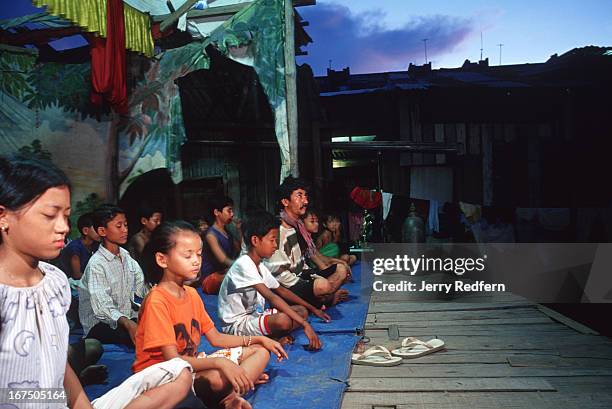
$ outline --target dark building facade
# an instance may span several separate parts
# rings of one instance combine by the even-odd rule
[[[359,185],[416,198],[444,202],[465,202],[501,208],[569,208],[572,216],[573,236],[585,240],[600,239],[577,231],[575,224],[584,218],[583,213],[595,213],[590,219],[603,221],[602,239],[612,240],[610,209],[612,202],[612,191],[607,180],[612,174],[610,151],[612,134],[609,120],[612,116],[612,56],[609,48],[586,47],[551,57],[546,63],[500,66],[490,66],[487,60],[474,63],[466,61],[461,68],[432,70],[431,65],[415,66],[411,64],[407,71],[351,75],[348,68],[341,71],[328,70],[328,76],[318,78],[324,115],[321,133],[324,142],[330,142],[323,155],[329,159],[325,172],[329,179],[346,186]]]

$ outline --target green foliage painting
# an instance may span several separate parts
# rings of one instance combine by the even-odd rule
[[[64,64],[52,63],[38,64],[33,56],[4,52],[0,56],[0,91],[10,95],[31,109],[43,109],[57,105],[70,112],[86,112],[87,108],[90,89],[90,63],[78,64]]]
[[[78,64],[67,64],[47,63],[37,65],[30,73],[28,77],[28,81],[34,89],[27,90],[24,100],[31,109],[43,109],[56,104],[71,112],[85,112],[87,108],[90,88],[89,78],[90,74],[90,63]]]
[[[40,160],[51,161],[51,153],[43,148],[42,144],[40,140],[36,139],[29,145],[21,147],[18,151],[18,156],[29,159],[36,159]]]
[[[35,61],[35,57],[29,55],[13,54],[3,51],[0,55],[0,90],[20,100],[27,94],[33,92],[31,85],[28,82],[28,74],[34,65]]]

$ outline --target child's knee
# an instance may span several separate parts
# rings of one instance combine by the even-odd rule
[[[267,363],[268,359],[269,361],[270,354],[268,350],[261,345],[257,344],[250,347],[248,347],[253,349],[253,355],[257,357],[258,361],[264,361]]]
[[[319,278],[315,280],[313,291],[315,296],[323,296],[331,294],[333,290],[331,285],[327,279]]]
[[[342,279],[346,278],[348,274],[348,270],[346,266],[343,264],[337,264],[336,271],[335,275],[336,274],[340,279]]]
[[[193,384],[193,378],[191,370],[187,368],[184,368],[177,377],[174,381],[180,393],[184,393],[185,396],[191,388]]]
[[[252,345],[247,347],[243,347],[243,356],[248,356],[252,355],[257,354],[267,353],[267,351],[262,345],[258,344],[254,344]]]
[[[206,388],[215,393],[222,391],[226,388],[226,381],[221,372],[215,369],[200,372],[195,383],[196,394],[199,396],[207,394]]]

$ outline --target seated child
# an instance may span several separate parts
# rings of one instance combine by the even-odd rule
[[[144,300],[140,312],[138,330],[136,337],[136,355],[133,369],[135,373],[157,363],[179,357],[189,363],[195,372],[195,394],[208,407],[245,408],[251,407],[241,396],[253,389],[255,384],[267,382],[268,377],[263,371],[269,359],[269,350],[280,360],[288,356],[279,343],[264,336],[233,336],[219,333],[205,310],[202,300],[195,289],[185,285],[186,281],[195,279],[200,270],[201,263],[202,245],[198,230],[187,221],[163,222],[153,233],[143,253],[143,265],[147,282],[155,286]],[[208,355],[197,352],[203,334],[212,346],[227,348]]]
[[[342,260],[350,266],[354,264],[356,260],[356,256],[343,253],[340,245],[341,239],[341,224],[340,219],[337,214],[330,213],[323,217],[322,227],[323,226],[316,239],[316,244],[321,254],[325,256]]]
[[[137,326],[136,319],[137,315],[133,307],[134,294],[142,298],[146,295],[148,289],[144,283],[143,273],[139,265],[122,246],[127,242],[128,230],[128,223],[123,210],[113,205],[103,205],[93,212],[94,227],[102,239],[102,243],[91,258],[86,268],[79,287],[79,316],[86,338],[94,338],[103,343],[118,343],[133,347]]]
[[[258,211],[249,217],[244,227],[244,237],[248,252],[237,259],[226,274],[219,292],[218,308],[219,316],[223,323],[222,331],[237,335],[268,335],[278,338],[287,334],[299,327],[303,327],[311,349],[319,349],[322,344],[307,320],[309,311],[324,320],[329,322],[329,316],[302,299],[290,290],[282,287],[265,266],[260,263],[262,259],[270,257],[276,251],[279,220],[267,212]],[[266,300],[277,309],[265,309]],[[289,307],[288,302],[295,305]]]
[[[60,267],[67,275],[71,287],[72,299],[70,307],[67,316],[71,324],[75,328],[82,328],[78,315],[78,308],[79,302],[77,289],[80,284],[80,280],[89,261],[94,252],[98,249],[100,238],[93,226],[92,213],[85,213],[78,218],[77,224],[81,237],[68,243],[62,250],[60,254]]]
[[[44,261],[58,257],[68,230],[67,222],[70,211],[70,183],[65,174],[51,163],[28,160],[10,160],[0,157],[0,257],[0,366],[0,384],[5,391],[26,388],[64,388],[66,393],[65,403],[19,402],[18,407],[25,409],[45,407],[62,408],[91,408],[90,403],[75,373],[67,361],[69,331],[66,315],[70,302],[70,288],[65,273]],[[152,375],[164,375],[164,380],[148,378],[147,388],[134,391],[132,387],[137,379],[130,378],[123,384],[131,387],[121,389],[124,405],[118,406],[127,409],[171,409],[186,396],[192,384],[190,367],[184,365],[171,373],[153,367]],[[7,404],[1,406],[14,408],[18,406]]]
[[[336,266],[340,264],[344,266],[347,272],[346,281],[351,280],[351,270],[346,261],[334,257],[322,254],[317,248],[315,251],[309,253],[305,261],[306,261],[304,272],[309,274],[327,278],[328,276],[336,271]],[[308,207],[304,214],[303,222],[306,230],[305,234],[310,235],[310,240],[316,239],[319,231],[319,223],[318,212]],[[337,248],[337,244],[333,243],[336,246]]]
[[[232,223],[234,215],[233,208],[233,202],[231,198],[223,196],[215,196],[210,201],[210,215],[214,221],[213,225],[208,229],[205,235],[204,252],[202,264],[202,289],[207,294],[218,294],[221,283],[227,270],[232,264],[235,257],[240,251],[241,234],[239,221],[235,222],[238,237],[233,237],[226,227]]]
[[[68,276],[74,280],[80,280],[81,277],[90,258],[97,249],[99,245],[100,239],[93,226],[92,213],[86,213],[79,217],[77,224],[81,237],[68,243],[68,245],[62,249],[60,257],[62,269]]]
[[[209,225],[208,221],[205,216],[197,216],[193,219],[192,223],[199,231],[202,238],[204,238],[205,233],[206,233],[210,226]]]
[[[162,213],[160,209],[154,208],[147,206],[143,206],[140,211],[140,223],[142,227],[137,233],[132,236],[128,243],[128,250],[132,258],[138,262],[141,261],[142,252],[147,242],[149,241],[151,233],[162,221]]]

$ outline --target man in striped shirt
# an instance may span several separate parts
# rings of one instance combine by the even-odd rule
[[[127,242],[128,230],[125,212],[120,208],[110,205],[104,205],[93,212],[94,227],[102,240],[102,244],[89,261],[83,275],[79,289],[79,315],[86,338],[94,338],[103,343],[120,343],[133,347],[137,328],[136,318],[137,314],[133,300],[134,294],[144,298],[147,292],[142,271],[139,265],[130,255],[128,251],[120,247]]]
[[[305,182],[300,179],[289,176],[283,182],[279,188],[279,202],[283,209],[280,214],[281,224],[279,231],[279,244],[278,249],[264,264],[269,269],[280,284],[289,289],[301,298],[316,307],[324,305],[334,305],[347,299],[348,291],[339,287],[347,280],[348,271],[345,265],[339,264],[325,270],[310,269],[306,262],[307,258],[318,252],[301,219],[305,214],[309,201]]]

